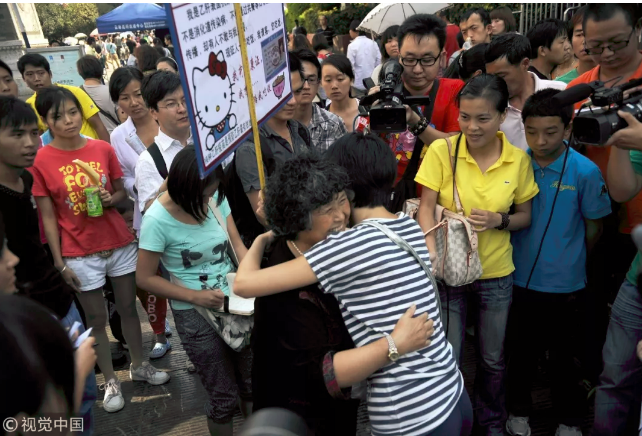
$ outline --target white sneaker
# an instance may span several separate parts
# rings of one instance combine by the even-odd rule
[[[510,414],[508,419],[506,423],[506,428],[509,435],[514,436],[531,436],[531,430],[529,424],[529,417],[518,417]]]
[[[116,379],[112,379],[107,382],[101,385],[100,389],[105,391],[105,394],[103,402],[103,407],[105,411],[111,413],[120,411],[124,407],[125,403],[124,398],[121,391],[120,382]]]
[[[152,385],[162,385],[170,380],[170,376],[166,372],[158,371],[155,367],[151,366],[149,362],[143,362],[141,367],[134,369],[133,364],[130,364],[130,376],[132,381],[145,381]]]
[[[167,351],[171,350],[171,345],[169,341],[168,340],[165,344],[157,342],[154,347],[151,351],[149,355],[150,360],[151,359],[158,359],[164,356],[167,352]]]
[[[165,327],[165,336],[167,337],[171,336],[173,332],[172,332],[170,324],[168,320],[166,318]]]
[[[577,427],[572,427],[561,424],[557,428],[555,436],[582,436],[581,428]]]

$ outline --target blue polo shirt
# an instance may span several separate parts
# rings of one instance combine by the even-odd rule
[[[529,285],[529,289],[549,293],[570,293],[586,287],[586,232],[585,219],[596,220],[611,214],[611,204],[605,182],[598,167],[587,158],[574,150],[570,149],[552,220],[545,238],[541,253]],[[536,257],[551,211],[564,160],[564,153],[557,160],[542,169],[534,158],[532,162],[536,182],[539,187],[539,194],[532,200],[532,212],[531,227],[512,233],[513,257],[515,266],[514,284],[525,288]],[[529,148],[528,153],[532,158],[532,152]]]

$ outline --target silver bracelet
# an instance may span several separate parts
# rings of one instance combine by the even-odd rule
[[[67,268],[67,265],[66,265],[60,270],[58,271],[62,274]]]

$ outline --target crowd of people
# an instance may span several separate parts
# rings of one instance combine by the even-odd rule
[[[629,235],[642,221],[642,124],[630,113],[618,112],[627,125],[598,146],[577,143],[571,133],[574,116],[590,101],[562,107],[555,98],[565,89],[599,80],[608,88],[642,77],[639,7],[626,4],[591,4],[575,10],[570,20],[543,19],[520,35],[510,8],[472,9],[450,24],[445,13],[412,15],[383,33],[378,44],[360,31],[358,20],[350,25],[352,40],[345,56],[333,47],[334,31],[324,15],[310,45],[306,30],[297,24],[289,47],[290,100],[259,128],[260,145],[248,138],[223,165],[201,179],[181,78],[168,40],[106,41],[95,49],[117,64],[106,85],[103,79],[104,66],[93,52],[76,63],[84,86],[56,85],[47,58],[30,52],[18,60],[17,69],[34,95],[21,102],[11,68],[0,60],[0,295],[0,311],[0,381],[13,394],[0,401],[0,420],[59,414],[83,418],[85,434],[93,434],[93,403],[114,414],[127,406],[113,365],[107,328],[130,353],[130,380],[158,385],[170,382],[170,375],[149,364],[170,351],[169,308],[188,359],[187,369],[196,372],[208,396],[204,408],[210,435],[233,435],[232,419],[239,408],[244,417],[266,408],[288,409],[303,418],[311,435],[356,435],[358,404],[366,402],[373,435],[531,435],[532,387],[540,366],[549,374],[556,436],[580,436],[590,402],[594,404],[593,435],[632,435],[638,432],[642,397],[642,297],[637,286],[641,257]],[[406,107],[406,131],[399,133],[373,133],[359,105],[364,96],[378,92],[392,63],[402,70],[403,96],[430,96],[430,104]],[[460,221],[473,250],[445,254],[444,216]],[[472,391],[466,390],[461,370],[467,341],[473,341],[477,368]],[[140,300],[155,335],[146,352],[135,300]],[[237,297],[255,298],[253,315],[224,313]],[[75,350],[70,339],[74,325],[92,336]],[[261,185],[256,148],[261,149],[266,185]],[[95,368],[102,372],[105,382],[96,387]],[[473,274],[464,280],[454,264]]]

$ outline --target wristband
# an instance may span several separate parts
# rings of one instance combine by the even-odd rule
[[[65,266],[60,270],[58,271],[62,274],[67,268],[67,265],[63,265]]]
[[[505,213],[500,213],[500,214],[502,218],[502,223],[498,226],[495,228],[498,230],[504,230],[509,226],[510,222],[510,218],[509,214]]]
[[[418,136],[424,132],[427,128],[428,126],[428,122],[426,118],[422,117],[417,124],[410,129],[410,131],[414,136]]]

